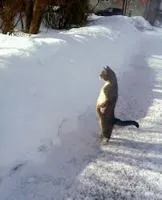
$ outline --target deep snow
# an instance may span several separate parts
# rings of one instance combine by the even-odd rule
[[[108,199],[162,199],[162,156],[161,151],[162,131],[162,98],[161,94],[162,78],[162,49],[161,45],[162,39],[161,29],[151,29],[147,22],[140,18],[119,17],[94,17],[89,26],[62,32],[43,31],[38,36],[15,37],[0,35],[0,118],[0,200],[35,200]],[[125,119],[136,119],[140,124],[140,130],[132,127],[115,127],[111,140],[108,145],[100,147],[98,143],[98,126],[95,111],[95,103],[102,83],[97,76],[104,65],[110,65],[116,72],[119,84],[119,98],[116,110],[116,116]]]

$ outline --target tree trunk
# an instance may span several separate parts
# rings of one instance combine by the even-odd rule
[[[14,28],[13,24],[14,18],[15,17],[13,13],[11,8],[9,7],[5,7],[5,11],[2,15],[3,24],[2,31],[3,34],[7,34],[9,31],[10,33],[13,32],[13,28]]]
[[[25,32],[29,32],[30,27],[32,19],[33,9],[33,0],[26,0],[25,3],[25,13],[26,17],[25,24]]]
[[[45,0],[35,0],[34,3],[32,16],[32,20],[30,26],[29,33],[32,34],[37,34],[39,30],[43,14],[47,4],[47,1]]]
[[[14,29],[19,21],[15,24],[15,18],[19,12],[20,14],[23,9],[23,1],[21,0],[3,0],[3,1],[1,0],[1,11],[0,16],[1,14],[2,23],[1,27],[2,29],[2,33],[7,34],[8,32],[11,33],[15,30]]]
[[[123,0],[123,4],[122,7],[123,11],[123,15],[126,15],[127,7],[127,0]]]
[[[2,33],[5,34],[13,32],[14,26],[14,19],[16,15],[17,4],[18,0],[14,3],[14,1],[13,0],[7,1],[8,0],[2,2],[2,9],[3,7],[1,17],[3,22]]]

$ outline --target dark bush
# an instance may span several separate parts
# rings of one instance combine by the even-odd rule
[[[49,1],[44,14],[43,19],[44,24],[49,28],[58,29],[66,29],[70,28],[74,25],[77,26],[81,26],[85,24],[86,24],[88,15],[89,7],[88,2],[90,1],[86,0],[70,0],[72,1],[64,0],[65,1],[58,0],[53,3],[50,1]]]

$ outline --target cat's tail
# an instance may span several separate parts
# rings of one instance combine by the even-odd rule
[[[125,126],[129,126],[133,125],[137,127],[138,129],[139,127],[139,126],[138,122],[131,120],[129,120],[123,121],[117,118],[114,118],[114,125]]]

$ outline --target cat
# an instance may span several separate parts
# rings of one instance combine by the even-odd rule
[[[115,108],[118,98],[118,85],[116,75],[114,71],[109,67],[107,66],[108,67],[104,68],[100,74],[100,78],[105,81],[105,83],[103,87],[101,88],[99,96],[97,100],[96,107],[96,111],[99,119],[99,123],[101,130],[101,138],[106,138],[107,142],[108,142],[111,136],[114,125],[124,126],[128,126],[133,125],[139,128],[139,124],[135,121],[130,120],[124,121],[115,117]]]

